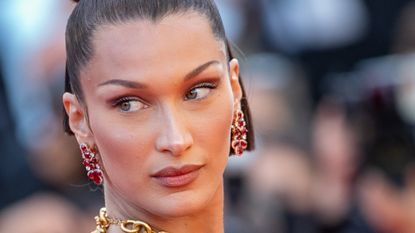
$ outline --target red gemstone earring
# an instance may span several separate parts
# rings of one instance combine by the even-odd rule
[[[246,122],[244,118],[244,113],[240,110],[236,110],[234,116],[233,124],[232,125],[231,130],[232,134],[231,139],[231,146],[234,151],[235,155],[241,156],[248,146],[247,137],[248,130],[246,126]]]
[[[82,155],[83,160],[82,164],[85,166],[87,173],[88,178],[93,181],[96,185],[101,185],[103,181],[103,175],[102,171],[98,162],[97,155],[96,151],[94,149],[90,149],[88,145],[84,143],[80,143],[80,148]]]

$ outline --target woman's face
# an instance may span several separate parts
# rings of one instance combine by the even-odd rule
[[[236,60],[227,63],[224,43],[215,38],[205,17],[195,12],[169,16],[157,23],[145,20],[137,20],[121,24],[100,27],[94,35],[94,54],[90,62],[81,71],[81,83],[85,99],[86,109],[77,102],[75,97],[68,94],[64,95],[64,102],[70,118],[70,124],[79,142],[85,142],[97,146],[105,175],[104,183],[107,205],[111,203],[125,209],[131,208],[159,216],[182,216],[199,211],[221,196],[222,188],[222,177],[229,153],[230,143],[230,129],[234,110],[238,105],[242,94],[238,81],[238,64]]]

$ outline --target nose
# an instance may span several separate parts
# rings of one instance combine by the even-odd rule
[[[159,135],[156,141],[156,149],[163,153],[168,153],[174,156],[179,156],[189,149],[193,144],[193,138],[186,124],[186,119],[182,116],[176,111],[171,110],[167,111],[164,111],[163,116],[160,120],[160,127],[161,127]]]

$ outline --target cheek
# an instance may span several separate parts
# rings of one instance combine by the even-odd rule
[[[194,136],[195,144],[201,144],[205,149],[214,150],[218,149],[221,150],[229,149],[230,137],[230,129],[232,116],[230,108],[226,108],[223,104],[224,108],[215,110],[203,115],[203,117],[199,117],[196,125],[198,126],[194,131]]]
[[[146,167],[147,155],[151,154],[153,148],[153,142],[151,139],[151,135],[153,131],[140,126],[139,124],[131,124],[129,121],[106,119],[108,115],[100,114],[101,115],[91,120],[91,127],[94,133],[94,138],[100,153],[101,159],[105,172],[112,181],[124,180],[137,181],[136,173],[131,171],[142,171]]]
[[[221,180],[228,160],[230,149],[230,123],[227,119],[232,115],[223,115],[222,118],[209,118],[209,124],[205,124],[204,131],[206,132],[201,138],[203,137],[203,140],[199,140],[200,144],[199,146],[205,150],[209,156],[207,157],[208,163],[208,168],[210,168],[211,173],[210,177],[213,179],[215,176],[218,180]]]
[[[197,116],[192,116],[196,121],[191,125],[194,127],[192,131],[196,148],[201,148],[208,155],[209,163],[215,166],[225,167],[230,151],[230,140],[231,126],[233,114],[233,99],[230,91],[218,97],[216,102],[214,103],[201,114]]]

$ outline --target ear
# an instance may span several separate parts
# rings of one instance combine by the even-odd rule
[[[234,107],[235,107],[241,104],[240,103],[242,96],[242,91],[241,86],[239,82],[239,63],[237,59],[233,58],[229,63],[230,73],[230,81],[233,94],[234,98]]]
[[[89,127],[87,118],[86,111],[78,100],[78,99],[74,94],[66,92],[64,93],[62,98],[64,107],[69,119],[69,125],[76,138],[79,143],[87,143],[91,146],[93,142],[92,138],[93,139],[91,131]]]

